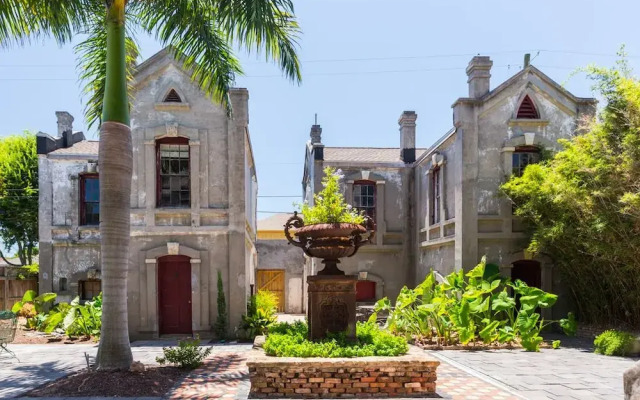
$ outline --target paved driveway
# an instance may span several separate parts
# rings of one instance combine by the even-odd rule
[[[492,380],[509,388],[529,400],[549,399],[614,400],[624,398],[622,378],[623,372],[635,363],[637,359],[596,355],[590,349],[578,348],[562,348],[557,350],[544,349],[539,353],[532,353],[518,350],[480,351],[448,351],[432,352],[435,356],[467,370],[488,380]]]
[[[4,355],[0,356],[0,399],[15,397],[48,381],[57,379],[69,373],[86,367],[85,352],[94,358],[97,351],[97,344],[55,344],[37,345],[29,344],[19,345],[9,345],[9,347],[19,357],[19,362],[15,359],[10,359]],[[162,354],[162,346],[175,345],[174,341],[140,341],[132,344],[133,359],[148,364],[154,364],[156,356]]]

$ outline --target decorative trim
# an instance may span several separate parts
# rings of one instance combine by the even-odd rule
[[[153,108],[157,111],[189,111],[190,107],[189,103],[155,103]]]
[[[190,261],[191,264],[201,264],[201,259],[197,259],[191,258]]]
[[[156,264],[157,260],[154,258],[150,259],[145,259],[145,264]]]

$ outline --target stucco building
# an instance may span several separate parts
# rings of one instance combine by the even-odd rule
[[[235,88],[230,93],[234,116],[230,119],[223,108],[213,102],[190,80],[190,75],[165,49],[137,67],[134,84],[134,100],[131,110],[134,162],[131,199],[131,248],[128,279],[129,328],[132,338],[150,338],[165,334],[209,334],[217,316],[217,272],[222,273],[230,320],[230,335],[239,323],[254,279],[257,256],[255,245],[257,180],[248,128],[248,90]],[[56,138],[42,133],[38,134],[39,178],[40,292],[57,292],[60,300],[69,300],[77,295],[87,300],[100,292],[99,193],[98,142],[85,140],[83,133],[72,131],[73,117],[63,111],[58,114],[58,133]]]
[[[416,112],[404,111],[399,119],[399,146],[391,148],[353,148],[331,147],[322,142],[320,125],[312,126],[306,153],[302,186],[305,200],[313,204],[313,194],[321,190],[322,170],[328,166],[343,170],[343,188],[346,200],[375,219],[377,228],[376,243],[361,248],[356,256],[342,260],[340,266],[346,273],[361,275],[358,297],[362,301],[379,299],[384,296],[395,297],[403,285],[414,285],[422,281],[431,268],[443,276],[455,270],[473,268],[485,254],[489,262],[499,264],[503,273],[555,293],[564,291],[559,278],[553,271],[553,261],[545,256],[533,257],[525,252],[526,237],[520,222],[513,215],[511,201],[499,194],[499,186],[513,174],[520,174],[526,165],[538,161],[544,152],[559,150],[558,140],[577,134],[580,120],[594,116],[596,99],[574,96],[532,65],[528,65],[506,81],[491,90],[490,81],[492,61],[488,57],[475,56],[466,69],[469,93],[453,102],[453,127],[428,149],[416,148]],[[314,260],[307,260],[307,273],[323,267]]]

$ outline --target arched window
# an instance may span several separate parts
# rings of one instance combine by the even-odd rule
[[[535,146],[519,146],[514,150],[512,157],[512,175],[518,176],[522,176],[523,173],[527,165],[532,164],[538,163],[540,160],[540,149]]]
[[[161,138],[157,142],[157,207],[179,207],[186,208],[190,207],[190,152],[188,139],[180,137]]]
[[[376,217],[376,183],[371,181],[362,180],[354,182],[353,187],[353,206],[360,211],[372,218],[375,223]]]
[[[539,114],[533,102],[527,94],[522,101],[519,107],[516,118],[521,119],[539,119]]]
[[[163,101],[165,102],[182,103],[182,99],[174,89],[171,89],[167,95],[165,97]]]

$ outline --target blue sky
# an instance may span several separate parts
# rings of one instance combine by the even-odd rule
[[[417,143],[426,148],[451,127],[451,105],[455,99],[467,94],[465,67],[474,54],[489,55],[493,60],[492,89],[520,69],[525,52],[531,53],[535,65],[578,96],[591,96],[590,83],[581,73],[568,80],[571,71],[588,64],[613,65],[620,45],[625,43],[631,66],[640,67],[640,46],[637,17],[640,13],[640,2],[615,0],[459,1],[395,0],[296,0],[296,10],[303,32],[299,42],[304,81],[298,86],[286,81],[273,65],[264,63],[261,56],[241,54],[246,76],[237,78],[238,86],[247,87],[250,93],[250,129],[257,166],[261,196],[300,195],[305,143],[316,112],[323,131],[323,142],[328,146],[364,146],[397,147],[399,143],[397,119],[404,109],[418,112]],[[67,110],[76,117],[75,127],[88,133],[82,117],[83,106],[72,47],[59,48],[50,40],[23,48],[0,49],[0,109],[2,113],[1,136],[27,129],[56,133],[55,110]],[[289,211],[295,198],[259,198],[259,211]],[[142,58],[148,58],[162,47],[151,38],[141,36]],[[89,131],[87,137],[96,139],[95,131]],[[270,215],[260,212],[259,219]]]

